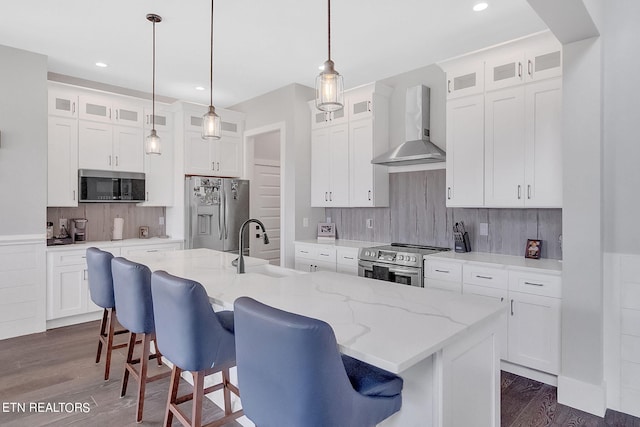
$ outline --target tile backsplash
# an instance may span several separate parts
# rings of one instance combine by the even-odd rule
[[[453,226],[456,222],[463,221],[470,235],[472,251],[523,256],[527,239],[542,239],[542,258],[562,259],[562,255],[559,237],[562,232],[562,209],[524,209],[446,208],[446,182],[444,170],[390,174],[390,208],[326,208],[325,213],[336,225],[337,238],[381,242],[396,242],[440,246],[453,248]],[[488,236],[480,236],[480,223],[488,223]],[[366,219],[373,219],[373,228],[367,228]]]
[[[71,219],[78,218],[87,218],[86,241],[107,241],[112,240],[112,231],[114,218],[119,217],[124,218],[123,238],[138,238],[139,226],[149,226],[149,237],[165,235],[165,225],[160,225],[160,218],[165,219],[165,207],[140,207],[132,203],[80,203],[78,207],[59,208],[53,207],[47,208],[47,221],[54,223],[54,234],[59,235],[59,219],[64,218],[68,219],[68,227],[71,227]]]

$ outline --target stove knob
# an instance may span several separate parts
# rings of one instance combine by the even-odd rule
[[[412,262],[416,262],[416,257],[411,257],[410,260]]]
[[[398,255],[397,259],[400,261],[404,260],[404,256],[402,255]]]

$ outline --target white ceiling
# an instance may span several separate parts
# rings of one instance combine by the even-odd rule
[[[151,62],[152,24],[145,19],[146,13],[158,13],[164,22],[157,24],[157,51],[156,92],[161,95],[208,104],[210,0],[3,0],[0,9],[0,44],[40,53],[49,56],[49,71],[141,91],[151,92]],[[525,0],[488,0],[489,8],[482,12],[472,12],[476,0],[335,0],[332,4],[332,57],[348,88],[408,71],[471,51],[545,29],[544,24]],[[215,5],[214,104],[220,107],[230,106],[294,82],[313,87],[318,68],[326,59],[326,0],[217,0]],[[110,67],[102,69],[93,65],[98,61],[106,62]],[[194,90],[195,86],[206,86],[205,92]]]

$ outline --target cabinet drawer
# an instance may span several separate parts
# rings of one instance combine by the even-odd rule
[[[317,254],[317,247],[314,245],[304,245],[296,244],[295,247],[295,257],[298,258],[302,258],[315,259],[315,258]]]
[[[462,264],[454,262],[440,261],[442,260],[425,259],[424,263],[425,267],[425,278],[459,282],[461,282],[462,278]]]
[[[295,245],[295,256],[297,257],[336,263],[336,249],[333,247],[324,246],[320,245]]]
[[[557,298],[561,298],[561,276],[541,273],[534,273],[514,270],[509,272],[509,290],[530,294]]]
[[[336,251],[337,263],[342,265],[349,266],[353,266],[357,267],[358,264],[358,248],[337,248]],[[356,275],[357,273],[357,268],[356,269]]]
[[[464,284],[469,284],[495,288],[504,289],[508,289],[508,271],[503,268],[490,267],[482,265],[466,264],[463,268],[463,280]]]
[[[173,251],[181,249],[181,244],[177,242],[175,243],[154,244],[148,245],[140,245],[136,246],[124,247],[121,250],[121,255],[124,257],[143,254],[148,253],[152,253],[162,251]]]
[[[462,283],[459,281],[454,281],[437,279],[435,278],[425,277],[424,282],[424,288],[432,288],[441,289],[458,293],[462,293]]]
[[[502,289],[490,287],[474,285],[465,283],[463,286],[463,294],[483,296],[495,300],[506,303],[508,300],[508,293],[507,289]]]
[[[84,249],[80,249],[65,251],[58,251],[50,253],[50,259],[52,262],[54,267],[66,266],[71,265],[86,265],[86,248]],[[115,256],[120,256],[120,248],[99,248],[103,250],[111,253]]]

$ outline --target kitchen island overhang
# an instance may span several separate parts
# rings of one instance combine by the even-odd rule
[[[202,249],[144,254],[129,259],[149,266],[152,271],[161,270],[202,283],[216,308],[232,309],[234,300],[241,296],[248,296],[280,309],[326,321],[334,330],[340,350],[346,354],[402,376],[405,382],[402,409],[380,425],[386,426],[460,426],[465,425],[500,426],[499,378],[499,316],[505,309],[502,304],[481,297],[462,295],[451,292],[405,286],[331,272],[320,272],[279,277],[256,273],[237,274],[231,264],[234,254]],[[247,258],[247,271],[267,263],[262,260]]]

